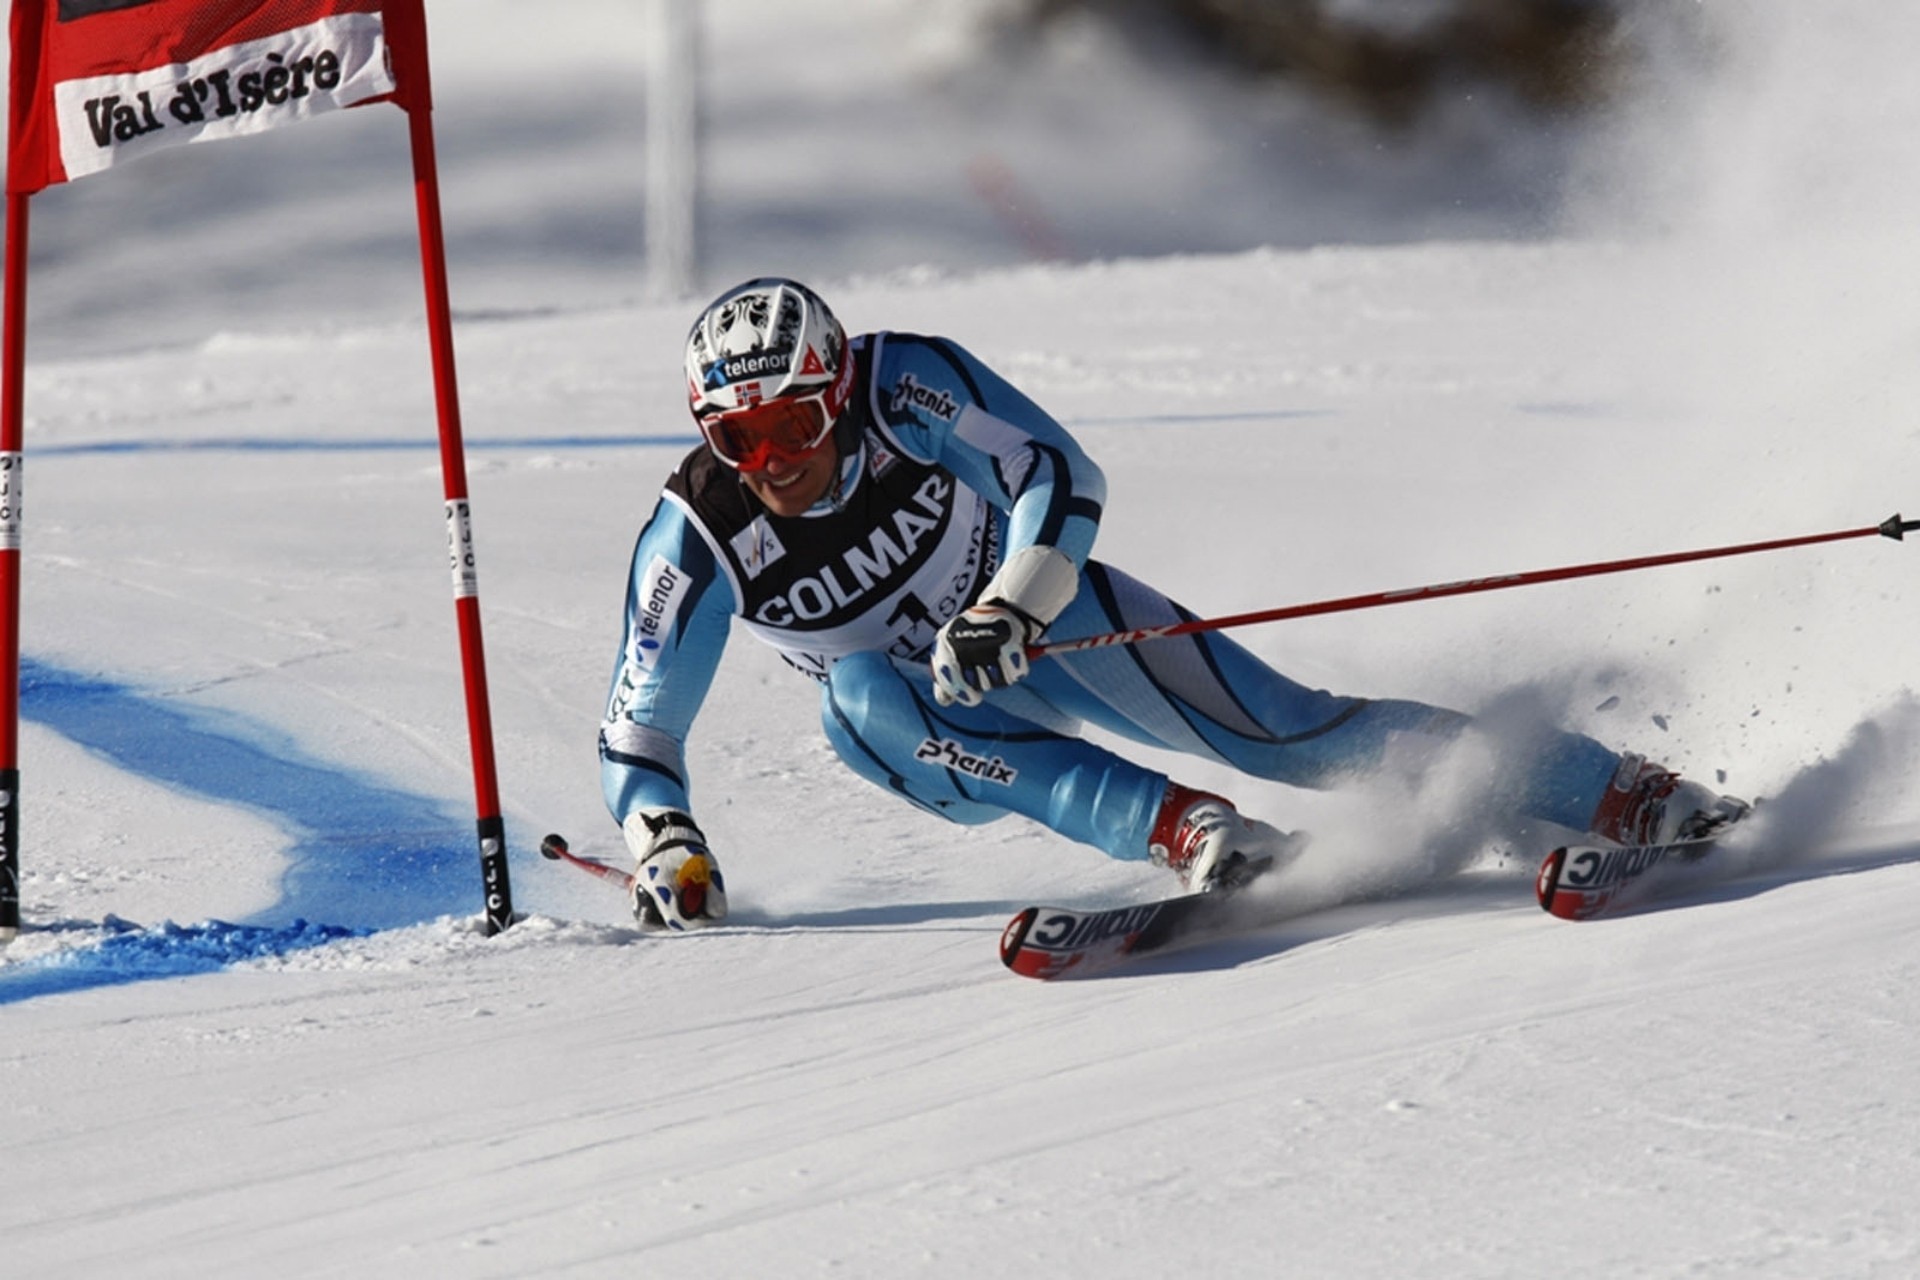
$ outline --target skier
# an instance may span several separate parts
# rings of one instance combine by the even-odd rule
[[[1467,716],[1414,702],[1340,696],[1294,683],[1218,632],[1066,654],[1030,666],[1024,648],[1045,633],[1072,637],[1172,623],[1194,616],[1151,587],[1089,556],[1103,514],[1104,477],[1068,432],[1025,396],[949,339],[883,331],[849,338],[824,302],[799,282],[763,277],[727,290],[697,317],[685,349],[690,406],[704,439],[674,471],[634,550],[621,648],[599,741],[605,799],[637,861],[634,912],[644,926],[687,929],[725,916],[725,880],[692,812],[682,744],[714,677],[733,617],[822,687],[823,728],[852,771],[935,815],[970,824],[1019,813],[1118,859],[1148,859],[1171,868],[1192,892],[1238,883],[1251,863],[1296,855],[1304,838],[1240,814],[1226,798],[1186,786],[1078,736],[1081,723],[1293,785],[1322,788],[1377,768],[1393,739],[1446,741],[1468,726]],[[1748,807],[1633,754],[1619,754],[1587,737],[1561,732],[1533,752],[1515,785],[1518,811],[1622,844],[1665,842],[1736,821]]]

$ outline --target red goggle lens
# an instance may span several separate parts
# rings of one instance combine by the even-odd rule
[[[700,419],[701,431],[711,449],[723,462],[739,470],[752,471],[763,469],[775,458],[788,463],[800,461],[824,441],[832,426],[819,395],[798,399],[786,399]]]

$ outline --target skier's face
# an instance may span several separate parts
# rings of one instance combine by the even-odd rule
[[[760,470],[741,473],[742,479],[758,499],[775,515],[789,517],[802,515],[827,494],[838,463],[838,453],[830,438],[800,460],[790,462],[774,457]]]

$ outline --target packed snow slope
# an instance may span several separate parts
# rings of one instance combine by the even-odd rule
[[[1902,1277],[1920,1271],[1915,915],[1920,911],[1920,704],[1913,693],[1920,547],[1879,538],[1248,629],[1244,641],[1298,678],[1355,693],[1418,697],[1483,713],[1485,730],[1424,782],[1309,796],[1180,760],[1155,761],[1315,840],[1284,890],[1330,909],[1083,983],[1024,983],[994,958],[1000,926],[1027,901],[1101,905],[1164,893],[1164,873],[1111,861],[1018,820],[961,831],[909,810],[842,771],[818,733],[816,689],[738,637],[689,749],[698,812],[730,877],[730,925],[675,939],[640,935],[606,886],[536,856],[544,831],[618,857],[592,756],[633,536],[689,438],[677,359],[689,304],[541,288],[538,265],[506,261],[457,332],[493,709],[520,924],[481,937],[469,765],[422,323],[380,303],[406,262],[327,245],[340,216],[302,213],[296,185],[252,191],[313,253],[280,256],[263,230],[245,269],[214,271],[197,227],[159,219],[140,288],[117,288],[118,257],[62,252],[37,265],[52,313],[28,377],[22,934],[0,958],[1,1230],[10,1275],[974,1276],[1008,1267],[1145,1280],[1183,1269],[1206,1275]],[[1083,436],[1111,482],[1099,553],[1210,614],[1613,558],[1869,526],[1919,507],[1919,254],[1880,196],[1905,189],[1877,146],[1915,114],[1904,86],[1856,124],[1848,170],[1806,114],[1832,99],[1734,81],[1770,111],[1690,114],[1720,146],[1659,189],[1714,233],[1278,249],[987,270],[810,271],[850,326],[947,333],[1007,374]],[[1552,721],[1766,799],[1743,876],[1634,917],[1569,926],[1532,905],[1531,869],[1559,833],[1509,824],[1486,801],[1497,756]],[[578,208],[550,189],[492,182],[469,194],[537,219]],[[335,207],[404,245],[411,209],[373,189]],[[234,184],[270,149],[232,143],[191,162]],[[136,177],[59,193],[103,218],[114,182],[138,211]],[[1819,156],[1826,181],[1774,189],[1775,161]],[[1715,204],[1687,183],[1793,196]],[[489,46],[447,22],[442,56]],[[1783,146],[1732,145],[1759,118]],[[1862,28],[1854,52],[1906,46]]]

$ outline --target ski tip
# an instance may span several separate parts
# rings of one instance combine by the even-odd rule
[[[549,860],[560,860],[569,850],[568,842],[558,833],[550,833],[543,838],[540,845],[540,853]]]
[[[1570,921],[1589,920],[1615,909],[1623,879],[1630,879],[1648,867],[1658,865],[1670,850],[1684,846],[1671,846],[1617,847],[1566,846],[1553,850],[1543,862],[1536,880],[1536,896],[1542,908],[1557,918]]]
[[[1553,913],[1561,874],[1567,854],[1567,848],[1561,847],[1550,852],[1543,861],[1536,878],[1536,896],[1542,909]]]
[[[1082,949],[1056,950],[1041,946],[1027,946],[1029,939],[1043,912],[1049,913],[1049,926],[1060,913],[1037,905],[1022,910],[1010,920],[1001,937],[1001,958],[1006,967],[1017,975],[1043,981],[1055,979],[1071,971],[1086,972],[1088,953]]]
[[[1039,913],[1039,907],[1028,907],[1014,916],[1003,930],[1000,942],[1000,954],[1004,965],[1017,973],[1026,973],[1020,963],[1022,947],[1033,924]]]

